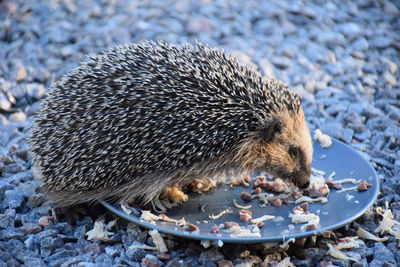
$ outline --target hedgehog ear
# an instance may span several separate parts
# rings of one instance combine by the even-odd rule
[[[264,143],[270,143],[274,138],[277,133],[281,133],[282,132],[282,128],[283,126],[281,121],[277,119],[273,119],[270,123],[268,123],[261,128],[260,133],[261,141]]]

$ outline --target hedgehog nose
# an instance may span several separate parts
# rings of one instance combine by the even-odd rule
[[[303,183],[303,186],[299,189],[304,189],[309,187],[310,183],[308,180],[304,185]]]

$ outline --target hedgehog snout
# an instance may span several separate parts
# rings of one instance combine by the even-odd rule
[[[308,167],[306,169],[299,171],[295,177],[294,178],[294,184],[300,188],[300,189],[304,189],[308,187],[310,183],[311,169],[312,168]]]

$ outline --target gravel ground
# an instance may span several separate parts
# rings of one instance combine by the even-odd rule
[[[377,226],[380,218],[373,208],[355,222],[334,232],[331,239],[322,237],[299,240],[284,250],[258,245],[225,245],[221,248],[214,246],[206,249],[199,242],[165,237],[169,251],[166,255],[146,250],[127,248],[134,242],[153,245],[152,239],[145,230],[119,219],[117,229],[113,228],[114,235],[107,242],[89,242],[83,235],[93,227],[95,218],[84,216],[72,223],[61,217],[56,218],[50,206],[44,203],[44,196],[34,192],[41,185],[31,174],[31,160],[26,139],[28,128],[49,84],[90,55],[113,46],[131,41],[163,39],[175,43],[201,41],[223,48],[232,53],[248,65],[258,68],[265,75],[272,75],[284,81],[303,97],[303,104],[309,125],[313,129],[317,127],[357,149],[372,163],[381,180],[381,193],[375,206],[382,206],[387,201],[396,221],[400,221],[400,93],[399,81],[400,23],[399,5],[387,0],[323,1],[226,1],[220,0],[170,1],[64,0],[0,1],[0,266],[200,266],[250,266],[261,263],[265,266],[289,256],[292,263],[299,266],[400,266],[399,240],[387,233],[387,242],[361,241],[360,248],[348,250],[347,255],[362,258],[356,262],[336,259],[326,254],[328,243],[337,238],[355,235],[358,226],[372,232]],[[106,221],[113,219],[112,215],[105,213]]]

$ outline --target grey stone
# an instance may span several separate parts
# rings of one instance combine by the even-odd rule
[[[80,262],[76,265],[79,267],[94,267],[99,266],[95,263],[91,262]]]
[[[327,46],[332,47],[333,46],[344,45],[346,41],[343,35],[339,33],[327,30],[320,32],[317,36],[317,41],[320,43],[326,44]]]
[[[375,36],[370,42],[372,46],[376,48],[381,49],[387,48],[392,45],[392,39],[386,36]]]
[[[274,69],[272,64],[267,59],[261,58],[259,62],[260,68],[263,75],[269,77],[275,77]]]
[[[209,262],[217,263],[219,261],[223,259],[224,259],[224,257],[219,250],[215,247],[212,247],[202,252],[201,253],[198,260],[199,260],[200,263]]]
[[[361,31],[360,27],[355,23],[354,22],[350,22],[348,23],[342,24],[338,26],[340,32],[344,34],[345,36],[351,40],[356,38],[360,36]]]
[[[64,244],[63,240],[59,237],[55,237],[47,236],[49,237],[44,237],[41,241],[40,246],[41,244],[41,249],[43,249],[53,251],[58,248],[64,245]]]
[[[84,238],[85,236],[86,231],[87,233],[87,227],[89,226],[83,225],[81,226],[76,227],[74,232],[74,236],[78,238]]]
[[[388,58],[386,57],[381,57],[382,64],[384,65],[385,69],[390,70],[388,71],[392,74],[395,74],[397,72],[398,68],[397,64]]]
[[[33,251],[38,254],[39,252],[40,246],[40,242],[39,238],[35,235],[29,235],[24,242],[26,248]]]
[[[14,225],[15,216],[16,214],[15,209],[6,209],[4,213],[0,214],[0,229],[5,229],[9,227],[13,227]]]
[[[20,208],[25,198],[25,195],[21,192],[17,190],[6,190],[5,193],[5,200],[3,204],[4,205],[5,205],[11,209]]]
[[[48,265],[40,258],[34,257],[30,257],[24,260],[24,266],[31,267],[45,267]]]
[[[0,92],[0,110],[4,110],[6,111],[10,109],[11,105],[11,104],[8,98],[4,93]]]
[[[358,261],[353,263],[352,266],[353,267],[368,267],[368,263],[366,258],[362,258],[362,259]]]
[[[343,127],[340,123],[336,122],[330,122],[320,126],[321,131],[329,135],[341,140],[345,141],[346,143],[350,143],[353,136],[354,132],[352,129],[344,128]]]
[[[7,229],[0,230],[0,240],[5,241],[16,239],[17,240],[21,240],[21,242],[24,238],[24,234],[20,230],[11,228],[7,228]]]
[[[5,165],[3,171],[4,173],[8,173],[13,174],[22,172],[26,170],[26,167],[20,164],[16,163],[10,163],[12,164]]]
[[[342,64],[335,62],[337,63],[332,63],[328,64],[325,68],[327,72],[331,75],[336,76],[338,76],[344,73],[344,71],[341,65]]]
[[[286,57],[276,56],[275,56],[270,59],[272,64],[276,66],[278,68],[283,69],[287,69],[292,67],[292,64],[290,59]]]
[[[357,51],[364,51],[369,49],[369,44],[367,40],[363,37],[360,38],[354,41],[351,45],[352,48]]]
[[[16,112],[18,113],[14,113],[9,116],[8,120],[11,122],[22,122],[26,121],[26,115],[22,112]]]
[[[13,160],[9,155],[1,154],[0,157],[0,161],[1,161],[6,164],[10,164],[14,162]]]
[[[384,115],[384,113],[379,109],[372,105],[368,105],[363,109],[363,113],[362,114],[370,118],[380,117]]]
[[[384,76],[385,81],[389,83],[390,85],[395,86],[399,83],[397,81],[395,77],[396,76],[394,76],[388,71],[386,72],[385,72],[383,76]]]
[[[5,191],[13,189],[14,187],[13,185],[6,181],[4,180],[6,179],[0,179],[0,197],[3,198],[4,196]]]
[[[369,264],[370,267],[379,266],[384,266],[385,264],[389,266],[396,266],[396,262],[393,254],[383,243],[377,242],[375,243],[374,252],[374,257],[372,261]]]
[[[29,83],[25,85],[25,89],[28,95],[34,99],[36,100],[41,99],[45,96],[45,94],[46,90],[44,85],[40,83]]]
[[[134,248],[136,249],[128,249],[126,252],[126,256],[130,259],[138,262],[142,260],[146,255],[146,251],[145,251],[142,249]]]
[[[106,246],[105,249],[106,254],[110,255],[111,257],[115,257],[120,255],[120,253],[121,247],[117,248],[116,246]]]

